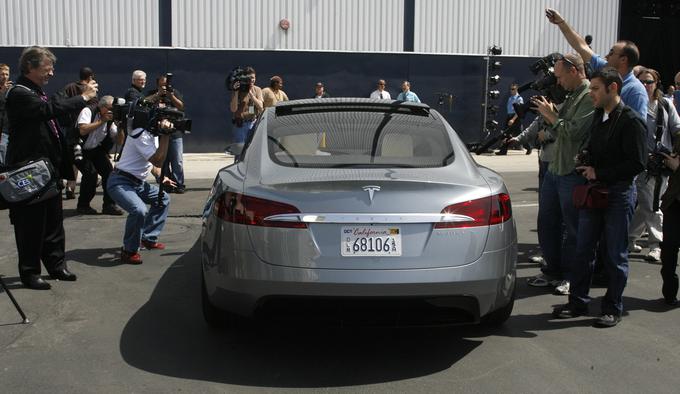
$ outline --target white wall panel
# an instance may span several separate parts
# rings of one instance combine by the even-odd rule
[[[54,46],[146,46],[150,47],[159,45],[159,37],[158,0],[0,0],[0,45],[9,46],[26,46],[31,45]]]
[[[616,40],[618,33],[619,0],[416,0],[414,50],[418,52],[474,54],[486,54],[488,46],[495,44],[502,46],[504,55],[529,56],[542,56],[555,51],[564,52],[572,51],[560,32],[558,27],[549,23],[544,13],[546,7],[554,8],[582,35],[591,34],[594,39],[592,46],[596,53],[605,54]]]
[[[172,24],[173,36],[173,46],[193,48],[283,49],[314,50],[373,51],[403,51],[404,0],[172,0],[173,16]],[[287,32],[279,28],[279,21],[284,18],[288,19],[292,25]]]

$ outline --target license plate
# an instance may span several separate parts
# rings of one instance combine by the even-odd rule
[[[379,226],[344,226],[341,231],[341,255],[349,257],[356,256],[401,256],[401,235],[399,227]]]

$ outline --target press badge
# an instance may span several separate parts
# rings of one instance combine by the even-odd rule
[[[251,114],[255,114],[255,109],[254,105],[250,105],[248,108],[248,113]]]

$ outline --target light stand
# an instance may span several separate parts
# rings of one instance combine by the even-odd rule
[[[4,290],[20,315],[22,319],[22,323],[25,324],[31,323],[30,322],[24,313],[20,306],[7,286],[2,278],[2,276],[0,273],[0,285]]]
[[[495,60],[494,56],[498,56],[502,54],[502,48],[495,45],[488,48],[487,56],[484,57],[485,69],[484,84],[482,110],[483,110],[481,131],[483,136],[482,141],[486,140],[495,129],[489,127],[489,115],[494,115],[497,110],[498,106],[490,104],[490,100],[494,100],[497,99],[500,93],[496,90],[491,90],[491,86],[498,84],[500,77],[499,75],[491,75],[491,71],[494,70],[500,69],[501,65],[500,61]]]

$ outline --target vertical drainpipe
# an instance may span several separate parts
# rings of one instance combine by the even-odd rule
[[[404,28],[403,51],[406,52],[413,52],[414,50],[415,19],[415,0],[404,0]]]
[[[159,0],[159,46],[164,47],[172,47],[172,0]]]

